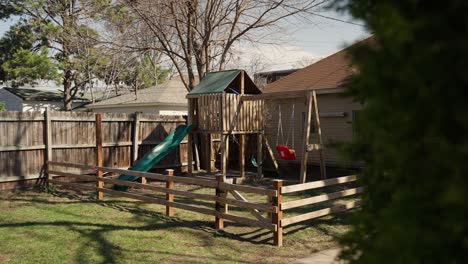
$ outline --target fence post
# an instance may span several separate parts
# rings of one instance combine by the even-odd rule
[[[140,118],[140,114],[139,112],[135,112],[134,114],[132,137],[132,153],[131,151],[132,157],[131,164],[133,165],[135,161],[136,161],[138,157],[139,139],[139,134]]]
[[[283,214],[281,207],[282,201],[282,196],[281,189],[283,184],[283,180],[274,180],[273,183],[273,189],[277,191],[278,195],[277,197],[272,197],[273,203],[273,205],[277,207],[278,211],[272,215],[272,223],[277,225],[277,229],[274,233],[274,238],[273,238],[275,247],[276,246],[281,247],[283,243],[283,232],[282,234],[283,229],[281,225],[281,222]]]
[[[49,169],[49,166],[47,162],[52,160],[52,131],[51,118],[50,107],[47,107],[45,111],[45,127],[46,135],[45,139],[46,151],[45,155],[46,159],[46,167],[47,169],[45,171],[47,175],[47,179],[52,179],[52,176],[48,173]]]
[[[215,229],[224,229],[224,218],[221,216],[216,216],[215,219]],[[215,204],[215,210],[218,212],[222,213],[226,213],[226,205],[216,201]],[[227,191],[222,190],[218,187],[216,187],[216,196],[219,197],[225,197],[227,193],[225,192]],[[224,175],[217,175],[216,178],[217,183],[224,182]]]
[[[262,133],[259,133],[257,136],[257,165],[258,163],[257,170],[257,177],[259,178],[263,178],[263,170],[262,166],[263,160],[263,137]]]
[[[166,205],[166,215],[169,216],[173,216],[174,214],[174,208],[169,205]],[[169,189],[173,189],[174,187],[174,181],[170,180],[167,180],[166,183],[166,188]],[[166,200],[169,202],[173,202],[174,200],[174,195],[169,193],[166,193]],[[166,172],[167,176],[174,176],[174,170],[172,169],[166,169]]]
[[[103,165],[103,152],[102,145],[103,141],[102,128],[102,117],[100,113],[95,114],[95,124],[96,146],[96,166],[102,167]],[[101,170],[97,169],[96,174],[97,178],[96,187],[99,188],[103,188],[104,184],[102,180],[101,180],[103,176],[103,172]],[[96,197],[99,201],[103,199],[103,192],[98,189],[97,189],[96,193]]]

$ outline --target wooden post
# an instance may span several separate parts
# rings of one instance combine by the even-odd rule
[[[278,192],[278,196],[276,197],[272,197],[273,203],[273,205],[277,207],[278,208],[278,212],[277,213],[273,213],[272,218],[272,223],[277,225],[277,229],[274,233],[273,242],[274,245],[280,247],[283,245],[283,229],[281,225],[281,222],[283,215],[281,208],[282,200],[282,196],[281,189],[283,185],[283,181],[281,180],[274,180],[273,183],[273,189],[277,191]]]
[[[240,90],[241,95],[244,95],[245,93],[245,71],[243,70],[241,70],[241,79],[240,88],[241,92]]]
[[[198,136],[196,135],[194,135],[194,139],[193,140],[194,144],[195,156],[195,167],[196,171],[199,171],[200,169],[200,161],[198,149]]]
[[[240,134],[239,137],[239,158],[240,176],[241,178],[245,178],[245,138],[246,138],[245,134]]]
[[[301,163],[300,180],[301,183],[306,183],[307,169],[308,153],[307,148],[310,138],[310,130],[312,111],[312,105],[313,101],[312,96],[312,92],[308,90],[307,97],[306,117],[305,124],[305,130],[302,147],[302,159]]]
[[[213,146],[212,141],[212,134],[208,133],[207,135],[206,133],[205,158],[207,164],[207,168],[206,169],[208,173],[211,173],[212,171],[212,150]]]
[[[269,156],[271,159],[274,167],[277,172],[279,168],[279,167],[278,163],[273,153],[273,151],[270,145],[269,144],[268,140],[266,136],[263,137],[265,146],[268,152]]]
[[[193,136],[191,131],[188,135],[188,142],[187,146],[188,156],[187,172],[189,177],[192,176],[193,172],[193,150],[192,152],[193,144]],[[192,125],[194,121],[194,104],[193,99],[188,99],[189,106],[188,119],[188,125]]]
[[[224,228],[224,219],[221,217],[216,216],[215,219],[215,228],[219,230]],[[220,202],[216,201],[215,204],[215,210],[222,213],[226,213],[226,205],[221,204]],[[216,196],[219,197],[226,197],[227,193],[227,192],[218,188],[216,188]],[[223,175],[217,175],[215,179],[219,182],[224,182],[224,178]]]
[[[262,178],[263,176],[262,166],[263,158],[263,137],[262,133],[259,133],[257,136],[257,165],[258,163],[257,170],[257,176],[258,178]]]
[[[46,164],[47,164],[48,161],[52,161],[52,133],[51,116],[50,107],[47,107],[45,113],[45,129],[46,135],[45,139],[46,151],[45,155],[46,159]],[[45,172],[47,176],[48,179],[52,179],[52,175],[48,174],[49,166],[50,165],[45,165],[47,166]]]
[[[319,144],[319,152],[320,166],[321,178],[322,180],[327,178],[326,174],[326,170],[325,163],[323,156],[323,147],[321,133],[321,128],[319,115],[317,99],[316,92],[314,89],[312,93],[313,102],[314,116],[314,120],[316,131],[315,135],[316,137],[316,143]]]
[[[132,130],[133,135],[132,140],[132,157],[131,164],[134,165],[136,160],[138,159],[139,147],[139,129],[140,125],[141,113],[139,112],[135,112],[134,115],[134,120]],[[142,177],[141,176],[140,181],[143,185],[147,183],[147,181],[146,177]]]
[[[223,134],[221,138],[222,142],[221,143],[221,173],[224,179],[226,179],[227,173],[228,151],[229,153],[229,135],[225,134]]]
[[[168,205],[166,205],[166,215],[169,216],[174,216],[174,208]],[[170,180],[166,181],[166,188],[171,189],[175,188],[174,187],[174,181]],[[172,194],[167,193],[166,196],[166,200],[170,202],[173,202],[174,200],[174,195]],[[166,169],[166,174],[169,176],[174,176],[174,170],[172,169]]]
[[[133,131],[132,146],[132,160],[131,162],[133,166],[134,162],[138,159],[139,137],[139,133],[140,119],[141,118],[139,112],[135,112],[134,115],[134,119],[132,133]]]
[[[96,146],[96,166],[103,166],[103,152],[102,145],[103,141],[102,128],[102,117],[100,113],[99,113],[95,115],[95,124]],[[97,170],[96,173],[97,178],[96,187],[99,188],[103,188],[104,184],[102,180],[101,180],[103,176],[103,172],[101,170]],[[103,192],[97,189],[96,193],[96,197],[99,201],[103,199]]]
[[[140,177],[140,182],[143,184],[147,184],[147,181],[146,177]]]

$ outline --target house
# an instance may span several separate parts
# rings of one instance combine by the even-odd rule
[[[137,112],[150,113],[164,115],[187,115],[188,105],[185,97],[188,92],[181,79],[179,76],[175,76],[164,83],[155,87],[151,87],[137,91],[137,93],[129,93],[91,104],[85,106],[94,112],[132,113]]]
[[[63,110],[63,93],[58,91],[42,90],[35,89],[13,88],[4,87],[0,89],[0,102],[4,103],[6,111],[30,112],[35,111],[44,112],[47,107],[53,110]],[[73,100],[72,106],[74,109],[90,102],[88,99],[79,97]]]
[[[282,70],[263,72],[259,72],[254,74],[254,83],[261,89],[262,89],[267,85],[278,80],[295,72],[301,69],[288,69],[286,70]]]
[[[347,79],[352,76],[353,72],[347,57],[348,49],[344,49],[310,65],[266,86],[262,92],[273,99],[267,101],[266,137],[273,144],[286,144],[295,150],[297,157],[294,163],[301,163],[304,144],[303,139],[305,129],[306,111],[306,91],[316,90],[323,144],[325,144],[324,155],[326,166],[358,166],[362,164],[344,164],[337,150],[330,147],[330,143],[349,141],[353,135],[352,123],[357,111],[363,107],[360,103],[342,95],[346,88],[345,84]],[[319,164],[319,152],[309,152],[308,164]],[[283,134],[278,133],[278,128],[282,128]],[[313,133],[310,141],[314,139]],[[311,133],[315,130],[312,126]],[[277,157],[278,161],[282,161]]]

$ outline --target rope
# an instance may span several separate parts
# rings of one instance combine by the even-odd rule
[[[294,125],[295,108],[295,103],[294,105],[293,103],[292,108],[290,123],[290,128],[288,132],[287,140],[286,141],[286,145],[288,145],[289,141],[289,139],[292,133],[292,147],[294,150],[294,129],[295,123]]]
[[[295,141],[295,104],[293,104],[293,110],[292,119],[294,123],[294,125],[292,127],[292,148],[295,149],[294,145],[295,147],[294,139]]]
[[[279,137],[281,131],[282,138],[282,142],[284,142],[284,135],[283,130],[282,117],[281,104],[279,104],[278,107],[279,116],[278,121],[278,126],[276,140],[276,146],[280,145],[279,144]]]

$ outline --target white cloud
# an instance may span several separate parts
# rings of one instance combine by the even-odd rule
[[[306,66],[319,58],[316,54],[309,52],[298,46],[287,44],[258,44],[256,45],[244,45],[235,48],[235,55],[232,59],[230,66],[234,68],[242,68],[253,71],[265,71],[280,70],[296,68],[300,68]]]

